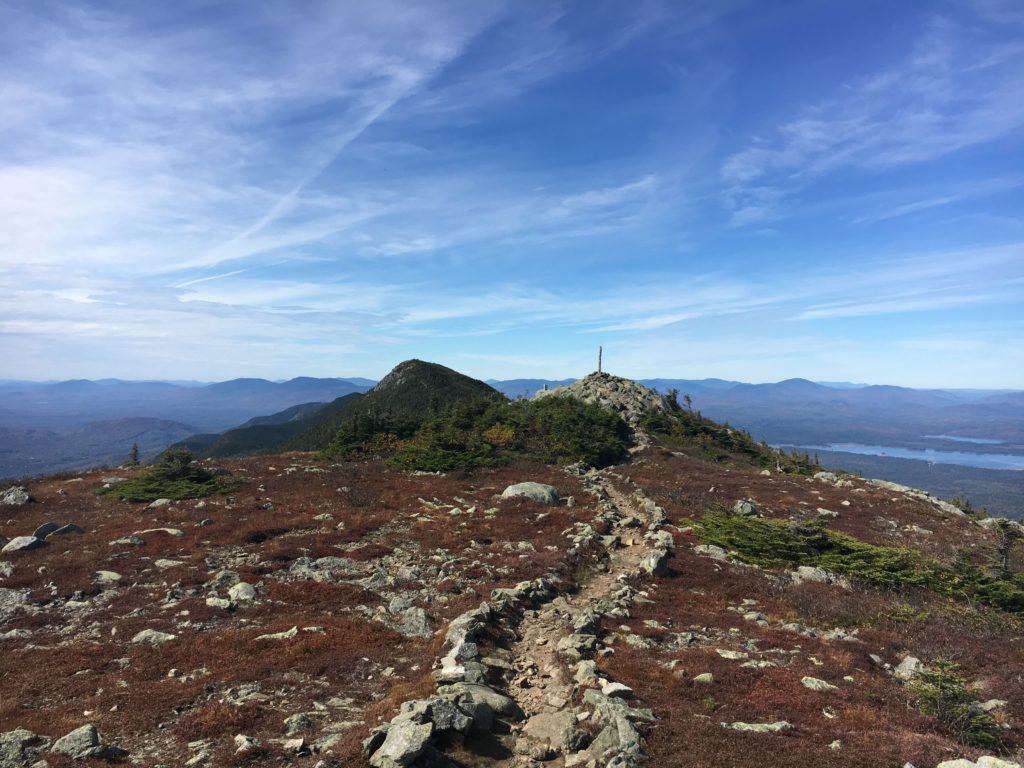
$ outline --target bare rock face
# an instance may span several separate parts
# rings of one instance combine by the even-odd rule
[[[602,372],[595,372],[570,385],[538,392],[535,397],[556,396],[564,396],[573,397],[588,403],[595,403],[616,413],[631,426],[638,426],[641,416],[652,411],[668,411],[669,405],[665,398],[653,390],[634,381]]]

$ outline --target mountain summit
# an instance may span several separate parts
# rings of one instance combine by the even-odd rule
[[[602,372],[595,372],[574,383],[550,390],[542,390],[536,393],[535,398],[550,396],[569,396],[588,403],[595,403],[616,413],[632,427],[636,427],[643,415],[652,411],[668,411],[670,407],[666,398],[655,391],[635,381]]]

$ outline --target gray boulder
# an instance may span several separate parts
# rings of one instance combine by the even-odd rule
[[[732,509],[732,512],[737,515],[749,517],[760,516],[754,504],[748,500],[737,500]]]
[[[640,563],[640,569],[650,575],[664,575],[667,571],[668,552],[661,549],[652,549],[645,553]]]
[[[29,502],[31,498],[29,494],[25,488],[20,486],[13,486],[0,493],[0,505],[17,506],[21,506]]]
[[[463,683],[456,683],[451,685],[441,687],[438,692],[444,696],[455,695],[460,702],[465,701],[486,705],[495,713],[516,720],[520,720],[524,717],[524,713],[516,702],[512,699],[483,684]]]
[[[36,758],[36,754],[42,747],[44,739],[23,728],[18,728],[12,731],[0,733],[0,768],[20,768]]]
[[[132,643],[145,643],[157,647],[168,641],[175,639],[176,635],[166,633],[151,629],[145,629],[136,634],[132,639]]]
[[[51,751],[66,755],[74,759],[80,759],[107,756],[108,749],[101,745],[97,729],[91,724],[86,724],[60,738],[53,744]]]
[[[237,603],[247,603],[255,601],[257,597],[256,588],[252,585],[245,582],[240,582],[228,589],[229,599]]]
[[[28,551],[40,548],[46,545],[45,541],[34,536],[20,536],[13,539],[3,546],[0,552],[7,553],[22,551]]]
[[[894,670],[894,674],[897,679],[905,681],[910,681],[916,677],[925,669],[923,664],[918,658],[908,655],[902,659],[900,663]]]
[[[371,755],[369,761],[372,768],[406,768],[416,761],[428,747],[433,731],[432,722],[418,723],[414,717],[406,717],[400,716],[391,722],[383,742]]]
[[[506,487],[502,494],[502,498],[523,497],[541,503],[549,505],[557,505],[561,501],[557,489],[550,485],[534,482],[523,482]]]
[[[395,627],[403,636],[410,637],[421,637],[425,638],[433,635],[427,614],[422,608],[416,607],[409,607],[402,614],[402,622]]]
[[[45,539],[54,532],[60,529],[61,526],[55,522],[46,522],[41,525],[33,532],[33,536],[39,539]]]

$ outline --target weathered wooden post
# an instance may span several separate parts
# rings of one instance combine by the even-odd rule
[[[599,346],[598,373],[602,372],[602,362],[603,350],[603,346]]]

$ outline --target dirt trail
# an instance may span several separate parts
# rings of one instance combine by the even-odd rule
[[[618,488],[611,472],[607,470],[592,476],[592,487],[601,497],[606,506],[615,510],[616,523],[608,535],[619,540],[608,547],[608,558],[582,582],[574,594],[560,596],[535,610],[526,611],[515,633],[516,639],[510,643],[506,659],[512,669],[506,694],[515,700],[525,714],[525,719],[514,725],[511,732],[498,738],[513,757],[488,764],[498,766],[529,766],[542,764],[546,766],[587,765],[587,762],[566,762],[565,731],[574,727],[577,715],[572,702],[577,684],[570,665],[559,653],[559,640],[573,633],[574,628],[601,613],[603,603],[607,606],[614,586],[637,572],[645,550],[643,537],[649,521],[642,507]]]

